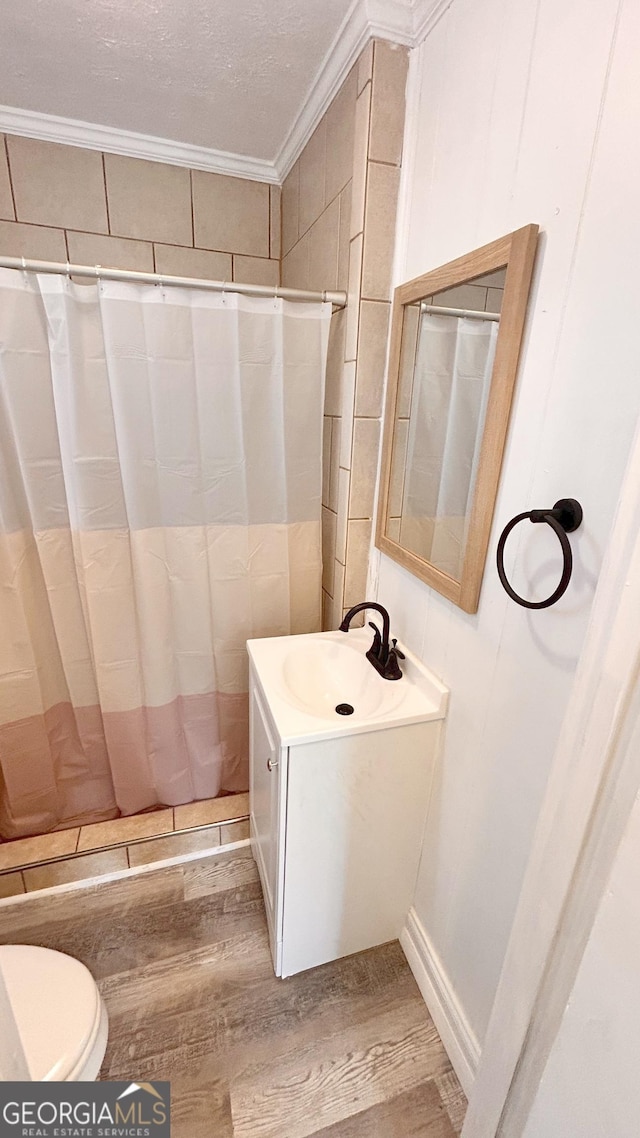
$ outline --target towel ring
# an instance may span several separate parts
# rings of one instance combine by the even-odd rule
[[[517,515],[506,525],[500,537],[497,548],[497,569],[500,581],[508,595],[521,606],[530,609],[543,609],[551,606],[559,600],[567,589],[572,573],[573,561],[571,547],[566,534],[577,529],[582,522],[583,512],[580,503],[573,498],[559,499],[554,505],[553,509],[528,511]],[[529,601],[519,596],[508,582],[504,568],[504,549],[507,538],[515,526],[527,518],[533,523],[547,522],[557,534],[563,551],[563,569],[559,584],[555,590],[545,601]]]

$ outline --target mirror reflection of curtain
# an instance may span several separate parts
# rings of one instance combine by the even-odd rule
[[[460,577],[471,498],[474,486],[499,325],[496,321],[422,313],[413,385],[400,537],[401,543],[456,579]]]
[[[5,839],[204,797],[247,786],[248,698],[246,638],[312,631],[320,627],[320,541],[321,441],[324,375],[331,306],[114,282],[82,287],[64,278],[0,269],[0,831]]]

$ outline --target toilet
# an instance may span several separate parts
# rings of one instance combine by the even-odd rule
[[[106,1049],[108,1030],[107,1011],[93,977],[83,964],[70,956],[47,948],[25,945],[0,946],[0,975],[14,1023],[7,1023],[8,1016],[2,1016],[0,1032],[5,1037],[1,1051],[12,1056],[10,1075],[2,1073],[1,1078],[16,1077],[33,1081],[94,1081],[97,1077]]]

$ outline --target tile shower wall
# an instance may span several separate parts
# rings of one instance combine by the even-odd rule
[[[403,141],[407,50],[384,41],[371,41],[363,52],[285,181],[282,192],[282,284],[291,287],[348,290],[348,307],[332,318],[325,403],[323,497],[323,628],[336,627],[346,609],[364,598],[379,444],[397,198]]]
[[[248,793],[195,802],[180,806],[88,825],[0,844],[0,900],[48,887],[105,875],[118,870],[133,868],[249,839],[249,806]]]
[[[371,41],[348,76],[281,189],[262,183],[10,135],[0,137],[0,254],[64,262],[96,264],[118,268],[304,288],[349,290],[349,306],[332,319],[325,402],[323,498],[323,627],[335,627],[346,608],[364,597],[379,444],[396,207],[403,138],[407,50],[383,41]]]
[[[280,230],[280,187],[248,180],[11,135],[0,136],[0,254],[143,271],[270,285],[279,284]]]

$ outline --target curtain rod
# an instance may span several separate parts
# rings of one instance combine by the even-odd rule
[[[315,302],[328,302],[338,308],[346,308],[347,294],[343,291],[311,291],[283,287],[265,286],[159,274],[155,273],[123,270],[93,266],[87,266],[32,260],[19,257],[0,257],[0,268],[21,269],[31,272],[81,276],[92,278],[118,281],[151,283],[171,287],[186,287],[218,292],[225,292]]]
[[[421,306],[421,311],[440,315],[472,318],[493,321],[499,321],[501,317],[499,313],[460,309],[437,306],[423,303]]]

